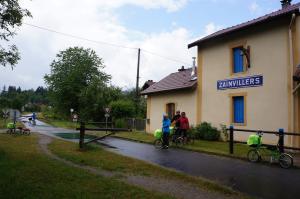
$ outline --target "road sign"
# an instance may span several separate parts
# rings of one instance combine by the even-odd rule
[[[77,122],[78,120],[78,115],[77,114],[73,114],[72,118],[73,122]]]
[[[109,107],[105,107],[107,108],[104,108],[105,113],[108,113],[106,114],[110,113],[111,109]]]
[[[3,116],[6,120],[9,116],[9,110],[8,109],[4,109],[2,110]]]
[[[107,118],[110,117],[110,114],[106,113],[104,116]]]

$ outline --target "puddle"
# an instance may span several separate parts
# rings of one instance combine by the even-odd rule
[[[54,133],[54,135],[60,137],[64,139],[77,140],[79,140],[80,136],[80,134],[78,133]],[[97,138],[97,136],[89,135],[85,135],[85,140],[89,140],[92,139]]]

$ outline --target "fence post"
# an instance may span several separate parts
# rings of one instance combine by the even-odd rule
[[[233,154],[234,152],[234,144],[233,146],[234,142],[234,128],[231,124],[229,131],[230,133],[230,137],[229,146],[230,154]]]
[[[80,136],[79,145],[80,149],[82,149],[84,145],[84,141],[85,131],[85,123],[84,122],[80,122]]]
[[[284,153],[284,129],[279,129],[279,139],[278,143],[279,147],[279,151],[282,153]]]

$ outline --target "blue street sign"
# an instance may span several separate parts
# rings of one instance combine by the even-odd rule
[[[234,89],[252,87],[258,87],[263,85],[263,76],[261,75],[255,75],[257,76],[252,76],[237,78],[232,79],[220,80],[217,83],[217,89],[219,90]]]

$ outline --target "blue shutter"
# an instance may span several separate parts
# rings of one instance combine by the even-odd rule
[[[233,105],[234,107],[233,106],[234,111],[233,109],[234,115],[234,123],[244,123],[244,97],[242,96],[238,96],[240,97],[233,97]]]
[[[233,69],[234,73],[236,73],[243,72],[244,70],[244,62],[242,54],[242,52],[241,48],[234,48],[233,51],[233,63],[234,61],[233,65],[234,64],[233,68],[234,70]]]

